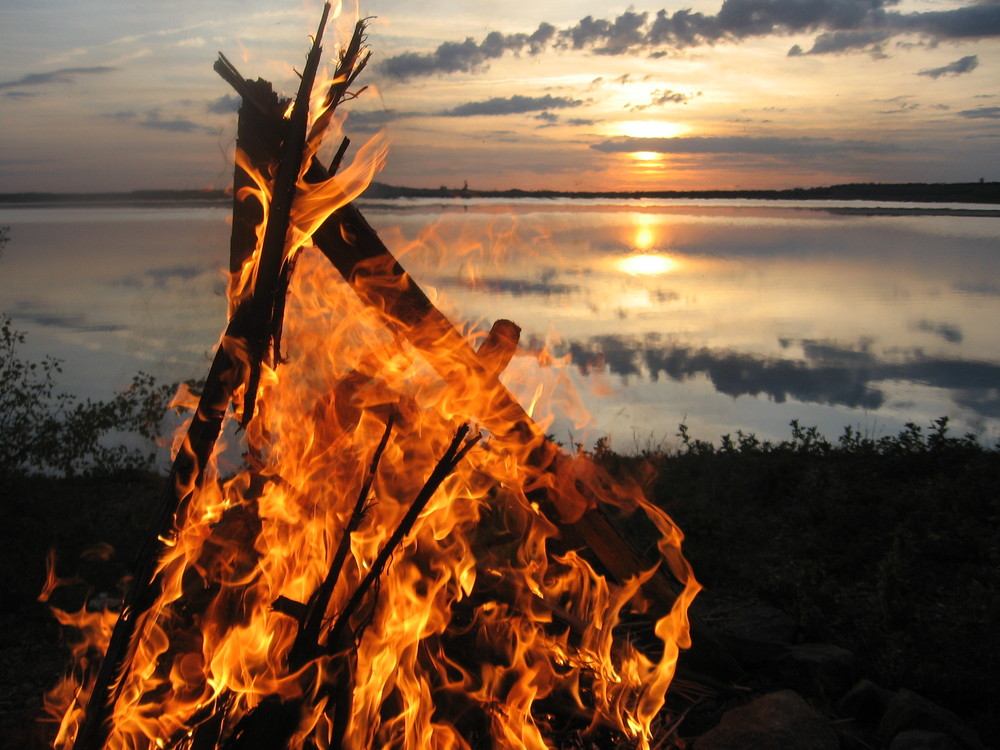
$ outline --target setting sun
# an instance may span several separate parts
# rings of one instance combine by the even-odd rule
[[[611,134],[635,138],[672,138],[686,133],[688,129],[682,124],[660,120],[634,120],[630,121],[622,121],[611,124]]]
[[[633,160],[643,162],[653,162],[662,160],[663,155],[657,152],[649,151],[635,151],[628,154]]]

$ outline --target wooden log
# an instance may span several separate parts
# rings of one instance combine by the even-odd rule
[[[103,745],[108,730],[107,721],[119,696],[134,650],[129,647],[140,619],[152,606],[160,592],[159,579],[153,575],[166,547],[165,541],[175,537],[175,528],[183,525],[184,510],[201,482],[235,388],[244,381],[243,372],[245,366],[258,369],[265,350],[261,344],[270,333],[276,294],[280,288],[280,272],[291,202],[298,174],[296,167],[293,174],[283,178],[284,199],[288,204],[276,213],[273,208],[269,213],[268,231],[273,238],[262,259],[268,263],[257,270],[257,280],[252,297],[235,311],[213,361],[196,412],[193,416],[183,445],[177,454],[161,500],[154,527],[144,542],[136,562],[133,583],[112,634],[86,708],[84,719],[74,741],[73,750],[94,750]],[[283,140],[281,158],[301,164],[312,82],[302,86],[292,114],[298,110],[301,135],[290,144]],[[319,43],[329,10],[328,3],[305,69],[315,77],[320,55]],[[234,357],[228,343],[255,342],[249,363]],[[243,246],[234,245],[230,250],[239,257],[231,258],[231,266],[242,263],[247,254]],[[291,196],[284,184],[290,182]],[[255,125],[254,133],[263,132]],[[297,157],[292,151],[297,146]]]

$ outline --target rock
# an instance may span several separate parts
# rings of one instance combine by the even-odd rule
[[[921,730],[907,730],[896,735],[889,746],[889,750],[961,750],[961,746],[946,734]]]
[[[792,642],[797,632],[798,620],[778,609],[758,602],[746,601],[717,594],[713,597],[695,599],[695,604],[701,607],[700,613],[712,622],[712,627],[718,638],[744,668],[755,669],[771,663],[784,653],[784,646]]]
[[[775,643],[792,643],[798,631],[798,623],[797,619],[777,608],[739,596],[717,591],[706,591],[700,593],[691,606],[690,614],[710,624],[714,631],[754,640]]]
[[[874,726],[879,723],[894,695],[892,691],[882,687],[867,679],[862,679],[853,686],[837,703],[837,712],[842,716],[854,718],[861,723]]]
[[[907,689],[901,689],[891,699],[879,724],[878,734],[883,743],[887,744],[901,734],[911,730],[922,730],[926,732],[944,734],[951,738],[964,750],[985,750],[975,732],[965,725],[956,714]]]
[[[855,657],[850,651],[831,644],[805,643],[786,647],[784,654],[777,660],[776,669],[780,677],[790,686],[812,696],[834,699],[845,694],[855,678]]]
[[[747,705],[726,712],[717,726],[697,739],[693,750],[811,750],[838,750],[840,746],[838,738],[825,719],[807,704],[801,696],[790,690],[784,690],[759,697]]]

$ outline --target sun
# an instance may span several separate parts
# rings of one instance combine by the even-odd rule
[[[660,120],[630,120],[617,122],[610,124],[611,135],[625,136],[632,138],[671,138],[679,136],[687,131],[687,127],[679,123]]]

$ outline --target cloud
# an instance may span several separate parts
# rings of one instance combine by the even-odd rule
[[[960,116],[971,119],[1000,119],[1000,107],[982,107],[974,109],[965,110],[958,112]]]
[[[520,52],[527,50],[530,54],[536,54],[546,47],[556,33],[555,26],[543,22],[533,34],[517,34],[505,35],[498,32],[491,32],[478,44],[470,37],[461,42],[444,42],[434,51],[426,54],[407,52],[384,60],[378,67],[382,75],[403,80],[430,74],[473,72],[484,68],[489,60],[499,58],[507,51]]]
[[[213,114],[230,114],[238,111],[241,104],[241,98],[235,95],[227,94],[210,102],[207,106],[207,112]]]
[[[164,119],[161,114],[159,108],[146,111],[141,119],[135,111],[122,111],[105,115],[105,117],[125,122],[130,122],[140,127],[156,130],[179,133],[193,133],[197,132],[216,133],[217,129],[183,118]]]
[[[483,101],[466,103],[438,113],[443,116],[458,117],[481,115],[496,115],[515,114],[553,109],[570,108],[582,105],[585,101],[561,97],[554,97],[550,94],[538,97],[515,95],[508,97],[496,97]]]
[[[470,37],[461,42],[446,42],[430,53],[405,52],[382,61],[380,71],[385,77],[403,80],[427,74],[470,73],[485,69],[490,62],[508,52],[537,54],[547,49],[585,49],[601,55],[648,54],[656,58],[672,50],[771,35],[820,31],[808,52],[795,44],[788,53],[793,56],[838,53],[865,49],[882,57],[881,45],[894,36],[914,34],[930,38],[933,42],[1000,36],[1000,2],[987,2],[949,10],[907,13],[887,10],[899,0],[724,0],[715,16],[684,9],[671,13],[661,9],[654,14],[629,10],[612,19],[596,19],[591,15],[562,30],[543,22],[533,34],[503,34],[493,31],[479,43]]]
[[[578,22],[575,26],[560,32],[560,39],[577,49],[587,47],[599,54],[617,55],[647,46],[645,29],[649,13],[637,13],[633,11],[627,11],[612,21],[600,19],[595,20],[592,16],[588,16]]]
[[[18,319],[32,323],[39,326],[46,327],[62,328],[75,333],[113,333],[127,330],[127,326],[118,324],[88,323],[78,315],[71,316],[47,311],[33,311],[32,305],[21,303],[18,307]]]
[[[114,283],[119,286],[134,288],[149,288],[164,289],[177,282],[189,282],[207,273],[211,273],[212,269],[196,266],[188,265],[186,266],[175,266],[151,269],[140,274],[126,276],[116,280]]]
[[[686,104],[690,98],[690,95],[668,89],[662,90],[654,90],[651,94],[650,103],[638,105],[634,105],[630,107],[630,111],[641,111],[656,106],[662,106],[668,104]],[[697,96],[702,95],[699,91]]]
[[[936,79],[944,75],[948,75],[955,76],[970,72],[978,66],[978,56],[973,55],[963,57],[944,66],[936,68],[925,69],[918,72],[917,75],[926,76]]]
[[[608,153],[652,152],[682,154],[745,154],[768,155],[811,155],[848,152],[876,153],[895,152],[901,150],[897,145],[865,141],[847,140],[840,141],[828,138],[797,137],[793,138],[732,136],[728,137],[690,137],[656,138],[622,137],[607,140],[591,145],[592,149]]]
[[[115,71],[117,68],[106,66],[96,66],[92,67],[66,68],[44,73],[29,74],[12,81],[0,82],[0,89],[20,88],[27,86],[45,85],[55,83],[76,83],[77,76],[84,75],[104,74]]]
[[[813,45],[808,51],[803,51],[799,45],[794,45],[789,51],[787,55],[792,56],[826,54],[833,54],[859,50],[875,51],[878,55],[882,45],[890,36],[890,32],[883,30],[839,30],[831,32],[822,33],[815,38]]]
[[[347,121],[349,129],[355,132],[366,133],[373,133],[393,122],[408,118],[429,116],[425,113],[412,111],[402,111],[382,109],[381,110],[361,111],[353,110],[349,111]]]
[[[950,343],[960,343],[964,340],[964,335],[961,329],[957,326],[951,323],[930,321],[925,319],[917,322],[911,326],[916,330],[931,333],[940,337]]]

